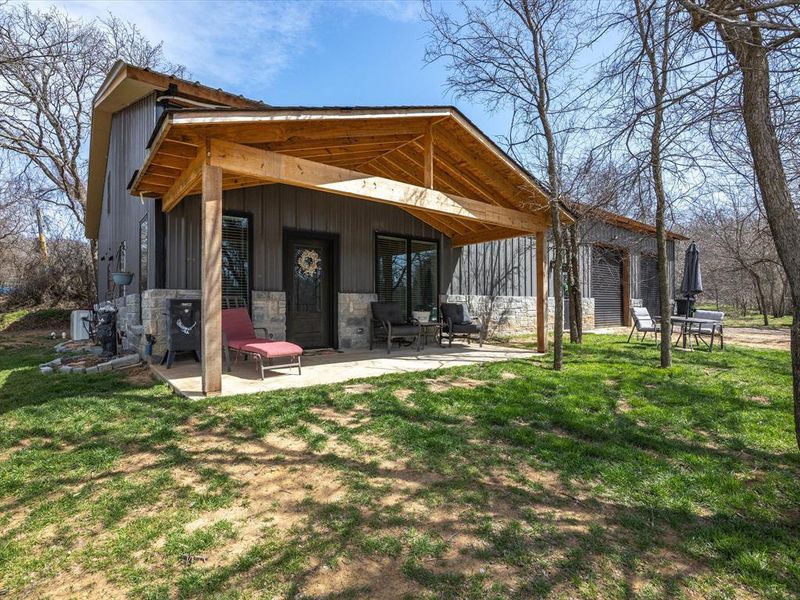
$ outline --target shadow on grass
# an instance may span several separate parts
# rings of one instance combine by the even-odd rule
[[[789,598],[800,594],[799,457],[791,442],[790,371],[781,353],[733,351],[678,356],[672,371],[656,369],[657,350],[625,344],[612,337],[569,350],[565,371],[556,374],[542,362],[518,361],[371,379],[372,389],[351,395],[340,385],[191,403],[168,394],[163,385],[141,390],[114,376],[41,378],[35,371],[36,356],[7,375],[0,388],[0,412],[14,415],[4,426],[5,447],[30,444],[7,459],[0,497],[13,502],[3,510],[33,505],[42,498],[66,499],[77,487],[139,477],[156,490],[151,496],[136,488],[125,506],[105,516],[115,527],[138,506],[189,505],[197,516],[198,490],[172,494],[173,480],[155,486],[155,473],[174,467],[207,475],[203,487],[220,474],[241,479],[234,486],[220,480],[228,496],[209,507],[228,506],[241,495],[250,519],[278,510],[247,499],[248,473],[277,472],[305,483],[310,492],[285,501],[279,490],[271,500],[292,516],[288,528],[267,519],[251,543],[219,564],[164,568],[155,535],[133,550],[155,552],[154,562],[143,566],[153,584],[130,584],[140,596],[156,591],[187,597],[203,597],[239,588],[303,598],[422,597],[460,598],[569,596],[650,597],[760,595]],[[469,378],[471,386],[431,393],[425,378]],[[155,450],[158,460],[119,470],[122,457]],[[338,481],[343,493],[326,498],[312,493],[325,479]],[[274,445],[273,436],[303,441],[300,446]],[[210,447],[184,443],[194,436],[211,438]],[[753,402],[757,394],[769,403]]]

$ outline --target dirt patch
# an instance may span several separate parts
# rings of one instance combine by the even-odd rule
[[[79,565],[74,565],[71,569],[57,575],[52,580],[48,581],[46,587],[40,590],[48,598],[60,599],[73,598],[89,598],[118,599],[128,598],[128,594],[119,585],[111,584],[102,572],[88,572]],[[31,589],[30,596],[35,597],[40,596]],[[29,592],[23,592],[22,597],[29,597]]]
[[[726,326],[724,336],[725,343],[756,348],[765,348],[783,350],[789,350],[790,346],[790,333],[789,329],[773,330],[753,328],[727,328]]]
[[[444,376],[433,379],[426,379],[425,382],[429,390],[434,393],[439,393],[447,391],[452,388],[469,389],[473,389],[487,384],[487,382],[463,377],[453,378]]]
[[[414,394],[414,390],[406,388],[402,388],[393,391],[393,395],[402,402],[406,402],[409,398],[411,396]]]
[[[350,395],[370,393],[376,390],[375,386],[371,384],[367,383],[360,383],[356,384],[347,385],[343,387],[343,392]]]
[[[500,378],[503,380],[511,380],[519,378],[520,377],[516,374],[511,372],[505,371],[504,371],[500,373]]]
[[[633,409],[625,398],[619,398],[616,405],[618,410],[622,413],[627,413]]]
[[[771,401],[768,397],[764,396],[758,395],[750,397],[750,400],[759,404],[764,405],[771,405]]]
[[[130,384],[139,387],[148,387],[154,384],[156,381],[150,368],[145,365],[141,365],[127,370],[125,380]]]
[[[369,420],[369,415],[367,411],[362,409],[358,410],[338,411],[331,407],[324,406],[322,407],[312,407],[309,412],[322,419],[334,423],[342,427],[353,428],[360,426]]]

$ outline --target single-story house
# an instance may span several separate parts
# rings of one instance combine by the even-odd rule
[[[154,335],[156,355],[164,350],[168,298],[202,299],[203,389],[209,394],[220,390],[221,308],[246,305],[256,326],[265,328],[273,340],[289,339],[305,347],[358,348],[368,344],[370,302],[377,299],[399,301],[406,311],[435,309],[442,300],[463,301],[489,320],[494,333],[536,332],[540,350],[546,349],[549,209],[546,187],[507,155],[454,107],[274,107],[217,89],[118,62],[93,100],[85,235],[98,243],[98,300],[113,300],[119,308],[118,323],[127,345],[143,350],[146,334]],[[627,324],[629,305],[657,303],[658,289],[654,271],[655,240],[652,226],[606,212],[585,225],[582,262],[585,326]],[[119,268],[134,273],[130,285],[114,286],[110,273]],[[672,264],[676,235],[672,235],[668,249]],[[565,209],[561,220],[570,224],[575,217]]]

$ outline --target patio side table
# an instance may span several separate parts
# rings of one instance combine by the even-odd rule
[[[420,322],[421,332],[419,349],[424,348],[428,341],[428,337],[432,334],[439,344],[441,346],[442,323],[437,321],[430,321],[426,322]]]

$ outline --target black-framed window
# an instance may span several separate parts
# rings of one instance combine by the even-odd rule
[[[437,311],[438,297],[438,242],[378,234],[376,238],[376,252],[375,285],[376,293],[380,301],[391,301],[399,303],[406,314],[410,316],[412,311],[431,311],[434,317]]]
[[[222,233],[222,286],[223,308],[249,307],[250,301],[251,236],[251,226],[249,217],[243,215],[223,214]]]

